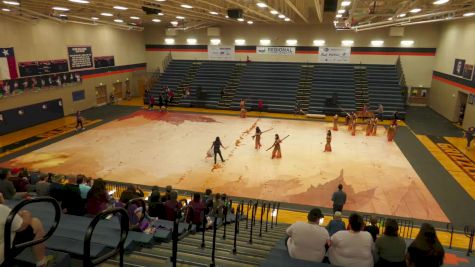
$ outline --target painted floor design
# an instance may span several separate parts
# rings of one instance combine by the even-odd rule
[[[164,113],[144,111],[139,111],[132,114],[1,164],[4,167],[21,166],[59,173],[83,173],[90,176],[125,182],[164,186],[172,183],[177,188],[200,191],[209,187],[214,191],[247,197],[318,206],[331,207],[331,195],[339,183],[343,184],[348,196],[348,202],[344,209],[366,212],[446,222],[447,217],[395,143],[387,143],[382,126],[377,137],[365,137],[362,124],[355,138],[345,130],[333,132],[332,153],[323,153],[326,132],[332,125],[327,122],[320,122],[254,118],[241,119],[236,117],[175,112]],[[212,158],[206,158],[206,152],[216,136],[220,136],[227,149],[222,151],[226,162],[213,168]],[[272,145],[274,132],[282,136],[291,135],[282,145],[283,159],[270,160],[270,152],[264,150]],[[263,149],[256,151],[251,137],[257,124],[262,130],[273,129],[262,137]]]

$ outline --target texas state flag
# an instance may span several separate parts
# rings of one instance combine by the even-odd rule
[[[16,79],[18,78],[18,74],[16,66],[16,62],[14,54],[14,50],[11,46],[11,48],[0,48],[0,80],[9,80]]]

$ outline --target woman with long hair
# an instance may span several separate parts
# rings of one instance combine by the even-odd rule
[[[418,234],[415,239],[408,248],[406,258],[406,262],[408,267],[438,267],[443,265],[444,257],[445,253],[443,248],[438,238],[437,237],[435,228],[431,225],[427,223],[423,223]]]
[[[217,155],[219,154],[220,157],[222,162],[226,162],[225,161],[222,156],[220,148],[223,147],[225,150],[225,148],[222,144],[219,137],[216,137],[215,141],[212,144],[211,148],[213,148],[214,154],[214,164],[217,164]]]
[[[281,158],[281,147],[280,145],[282,141],[277,133],[276,135],[275,133],[275,139],[274,143],[269,149],[273,148],[272,157],[272,159],[277,158]]]
[[[259,127],[256,127],[256,131],[254,136],[255,138],[255,148],[256,150],[260,149],[262,145],[261,145],[260,141],[262,132]]]
[[[92,186],[87,195],[86,206],[87,214],[93,216],[98,214],[104,210],[107,209],[109,201],[109,196],[105,184],[104,179],[99,178],[94,181]]]
[[[326,143],[324,152],[330,152],[332,151],[331,144],[332,137],[331,130],[328,130],[327,132],[326,139]]]

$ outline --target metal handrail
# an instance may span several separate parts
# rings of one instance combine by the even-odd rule
[[[449,233],[450,231],[450,238],[449,249],[452,249],[452,244],[454,232],[454,227],[452,223],[447,223],[446,228]]]
[[[235,224],[234,233],[233,248],[232,252],[233,254],[237,254],[237,236],[239,232],[238,233],[239,225],[239,215],[241,207],[242,204],[238,204],[237,209],[235,215]]]
[[[470,256],[471,253],[473,253],[473,248],[475,233],[475,225],[466,225],[464,228],[464,234],[469,238],[469,242],[467,250],[467,256]]]
[[[40,197],[31,199],[27,200],[24,200],[16,205],[10,212],[6,219],[5,223],[4,234],[4,260],[0,267],[12,266],[13,264],[14,258],[22,252],[25,248],[33,246],[44,242],[51,237],[57,228],[59,224],[61,216],[61,209],[59,204],[54,198],[48,197]],[[38,203],[43,202],[51,203],[55,210],[54,222],[50,229],[41,239],[25,242],[20,244],[12,245],[11,234],[12,233],[11,229],[13,221],[18,212],[24,207],[33,203]]]
[[[125,253],[124,244],[128,235],[129,227],[129,217],[126,210],[123,208],[113,208],[104,211],[95,216],[87,228],[84,240],[83,262],[83,266],[88,267],[92,267],[100,264],[119,253],[119,266],[122,267],[124,266],[124,251]],[[95,259],[91,258],[91,243],[93,234],[95,229],[97,225],[101,220],[106,219],[110,215],[120,215],[118,217],[120,221],[120,239],[116,248],[109,252]]]

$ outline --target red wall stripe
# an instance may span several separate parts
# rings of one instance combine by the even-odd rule
[[[101,73],[93,74],[86,75],[82,76],[82,79],[89,79],[93,78],[102,77],[119,74],[124,73],[132,72],[137,71],[144,70],[147,68],[145,67],[140,67],[138,68],[128,69],[113,71]]]
[[[452,81],[445,79],[444,78],[433,75],[433,79],[450,85],[454,86],[459,88],[470,92],[475,93],[475,88],[468,86]]]

